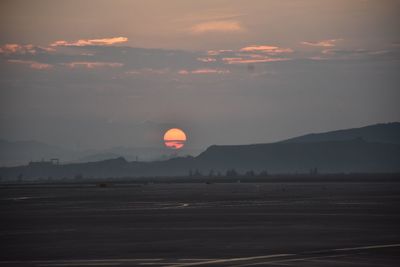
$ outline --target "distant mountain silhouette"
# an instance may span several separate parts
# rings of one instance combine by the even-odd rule
[[[81,157],[76,160],[77,164],[79,162],[92,162],[101,161],[118,158],[122,156],[121,155],[110,152],[99,152],[97,153],[89,154],[89,155]]]
[[[8,141],[0,139],[0,166],[17,166],[26,164],[32,161],[48,160],[52,158],[59,158],[62,163],[74,163],[100,161],[114,158],[123,157],[130,161],[134,161],[138,160],[143,161],[160,160],[164,160],[181,155],[198,155],[202,150],[186,148],[180,150],[178,154],[170,149],[163,147],[158,148],[146,147],[115,147],[107,149],[97,150],[70,150],[41,142],[35,141]]]
[[[301,136],[289,139],[281,142],[289,143],[300,142],[313,142],[334,141],[338,141],[353,140],[359,138],[369,142],[374,142],[387,143],[400,144],[400,122],[393,122],[391,123],[386,123],[378,124],[357,128],[348,129],[333,131],[322,133],[314,133]]]
[[[119,157],[123,157],[129,161],[137,161],[135,160],[143,161],[166,160],[175,157],[179,155],[197,155],[202,151],[198,149],[187,148],[185,147],[178,151],[174,150],[164,147],[122,147],[120,146],[102,150],[94,151],[90,152],[76,160],[77,162],[81,162],[96,161],[116,158]]]
[[[64,164],[57,165],[50,162],[35,162],[25,166],[18,167],[0,168],[0,177],[4,179],[30,179],[51,177],[56,178],[95,178],[149,176],[177,176],[188,175],[189,169],[207,175],[210,171],[224,173],[228,170],[234,169],[241,173],[252,170],[256,172],[268,171],[270,173],[308,173],[317,171],[323,173],[365,173],[400,172],[400,144],[395,142],[399,123],[381,124],[355,129],[344,130],[320,134],[309,135],[281,142],[266,144],[240,145],[213,145],[196,157],[179,157],[167,160],[148,162],[134,161],[130,162],[121,157],[95,162]]]
[[[400,171],[400,145],[383,143],[374,143],[366,142],[360,138],[355,140],[300,143],[279,143],[233,146],[212,146],[196,158],[201,164],[201,166],[206,166],[211,169],[224,169],[234,168],[239,171],[253,170],[258,171],[267,170],[273,173],[296,173],[294,172],[306,173],[311,169],[316,168],[321,172],[327,173],[342,172],[393,172]]]

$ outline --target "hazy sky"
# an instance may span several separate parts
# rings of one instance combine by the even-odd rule
[[[360,126],[381,122],[400,121],[400,75],[400,1],[372,0],[263,0],[222,1],[210,0],[82,1],[12,1],[0,2],[0,114],[1,138],[12,140],[36,140],[71,148],[105,148],[115,146],[160,146],[163,131],[169,127],[180,127],[188,133],[189,147],[202,148],[212,144],[238,144],[271,142],[305,133]]]

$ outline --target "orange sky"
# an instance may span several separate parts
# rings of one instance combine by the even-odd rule
[[[364,126],[370,124],[400,120],[399,100],[400,32],[400,1],[392,0],[150,0],[143,1],[117,0],[110,1],[102,0],[5,0],[0,2],[0,124],[2,128],[0,139],[15,140],[36,140],[72,148],[94,149],[116,146],[143,146],[150,147],[162,145],[162,133],[167,129],[178,127],[184,128],[190,140],[185,147],[204,148],[211,144],[235,144],[273,142],[305,133]]]
[[[30,43],[45,45],[60,40],[101,39],[112,37],[128,38],[127,45],[138,47],[198,50],[223,49],[236,49],[254,44],[275,44],[279,46],[295,48],[300,46],[300,42],[317,42],[321,40],[342,38],[351,45],[361,45],[365,48],[399,40],[399,34],[396,25],[400,3],[394,0],[295,0],[205,0],[197,1],[175,0],[166,1],[160,0],[136,1],[119,0],[111,1],[101,0],[63,1],[41,0],[33,1],[9,0],[0,2],[0,17],[1,43]]]

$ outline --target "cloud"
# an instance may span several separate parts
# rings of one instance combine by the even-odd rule
[[[211,50],[207,51],[207,55],[212,56],[220,55],[221,54],[230,52],[234,52],[234,50],[226,49],[224,50]]]
[[[14,44],[6,44],[0,47],[0,54],[4,54],[8,55],[15,54],[19,54],[23,55],[28,54],[34,55],[38,53],[39,52],[52,51],[55,49],[50,48],[35,46],[31,44],[24,45],[18,44],[12,43]]]
[[[281,48],[276,46],[262,45],[252,45],[254,46],[249,46],[241,48],[240,51],[243,52],[260,52],[270,54],[293,53],[293,50],[289,48]]]
[[[117,44],[122,43],[124,43],[128,41],[128,37],[112,37],[112,38],[92,39],[82,39],[75,41],[71,42],[63,40],[59,40],[51,44],[51,46],[105,46]]]
[[[229,70],[221,69],[215,69],[205,68],[207,69],[203,69],[189,70],[182,70],[178,71],[178,74],[184,75],[193,74],[229,74],[230,72]]]
[[[29,65],[30,68],[40,70],[47,70],[53,68],[53,65],[45,63],[41,63],[36,61],[20,60],[15,59],[11,59],[7,61],[11,63],[13,63],[27,65]]]
[[[213,69],[197,69],[190,72],[193,74],[226,74],[231,72],[229,70]]]
[[[190,71],[186,70],[182,70],[178,71],[178,74],[183,75],[191,74],[190,73]]]
[[[283,61],[287,61],[292,59],[284,56],[294,52],[294,50],[290,48],[285,48],[276,46],[268,45],[252,45],[250,46],[243,47],[237,50],[224,49],[222,50],[211,50],[207,51],[207,57],[202,58],[204,62],[211,62],[213,58],[216,62],[221,62],[224,64],[239,64],[262,63],[274,62]]]
[[[1,46],[0,61],[5,59],[5,63],[9,59],[15,60],[34,61],[50,64],[60,70],[64,67],[86,69],[100,68],[103,67],[115,68],[122,67],[124,71],[134,70],[146,74],[158,72],[165,72],[165,69],[171,69],[176,74],[177,70],[184,68],[194,69],[204,67],[205,63],[196,59],[207,56],[197,51],[172,50],[139,48],[123,46],[102,46],[98,45],[92,46],[49,46],[47,50],[41,48],[33,45],[12,44]],[[211,61],[214,59],[207,59]]]
[[[209,57],[201,57],[197,58],[198,61],[205,62],[215,62],[216,60],[215,58]]]
[[[283,61],[287,61],[292,59],[290,58],[269,58],[267,57],[259,59],[249,58],[237,57],[233,57],[235,58],[223,58],[222,60],[228,64],[242,64],[261,63],[276,62]]]
[[[205,12],[201,12],[197,11],[197,12],[193,14],[194,13],[183,14],[183,15],[176,19],[176,21],[181,23],[184,22],[189,22],[210,21],[224,21],[237,19],[247,15],[246,13],[233,13],[220,10],[209,10]]]
[[[93,62],[81,61],[77,61],[79,62],[74,62],[64,63],[62,64],[70,68],[77,68],[81,67],[89,69],[97,68],[106,67],[116,68],[124,66],[124,64],[115,62]]]
[[[310,57],[309,58],[309,59],[317,61],[329,60],[329,58],[321,56],[312,56]]]
[[[326,56],[334,57],[340,59],[349,59],[353,58],[378,57],[382,57],[389,56],[390,58],[390,55],[395,53],[397,51],[395,50],[371,50],[360,48],[356,49],[324,49],[321,53]]]
[[[161,69],[148,68],[144,68],[142,69],[133,69],[125,72],[126,75],[132,75],[149,74],[156,74],[160,75],[169,73],[169,69],[165,68]]]
[[[364,49],[324,49],[321,53],[325,55],[356,55],[365,54],[369,54],[371,51]]]
[[[36,53],[36,52],[33,45],[28,45],[10,44],[6,44],[1,47],[0,48],[0,53],[9,54],[16,54],[16,53],[20,54],[24,54],[28,53],[32,54]]]
[[[370,50],[361,48],[349,49],[338,49],[328,48],[322,50],[320,54],[315,56],[310,57],[310,59],[315,60],[344,60],[365,59],[391,59],[399,57],[399,51],[393,50]]]
[[[228,21],[215,21],[203,22],[195,25],[191,28],[191,32],[195,34],[199,34],[217,32],[240,32],[245,30],[241,24],[237,21],[233,21],[232,20]]]
[[[340,41],[344,40],[342,39],[330,39],[326,40],[323,40],[315,42],[306,42],[308,41],[301,42],[301,44],[310,46],[319,47],[335,47],[337,42]]]

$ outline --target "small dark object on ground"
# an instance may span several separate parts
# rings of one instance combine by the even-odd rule
[[[110,187],[112,186],[112,184],[104,182],[100,183],[99,184],[98,182],[97,187],[103,188]]]

